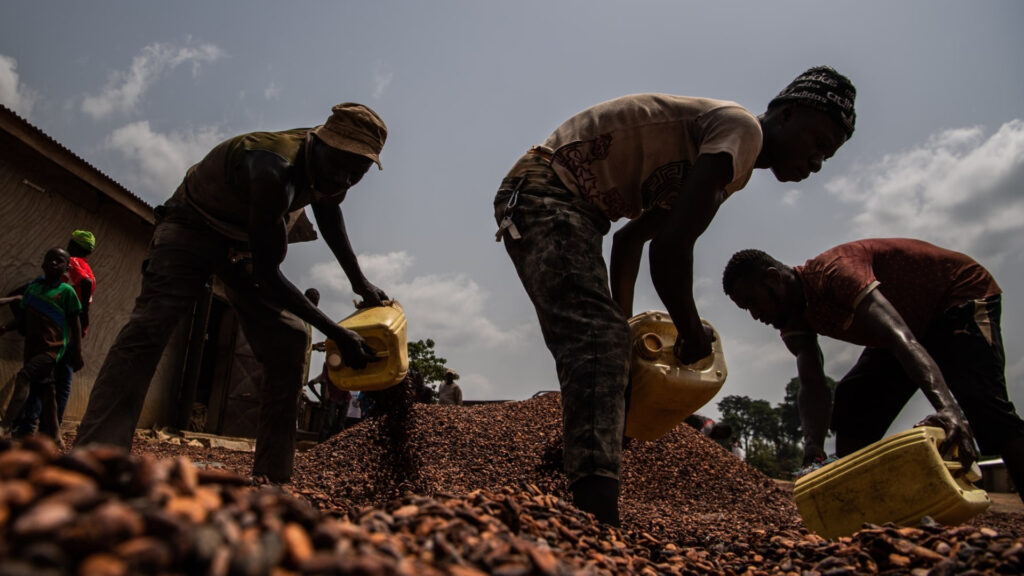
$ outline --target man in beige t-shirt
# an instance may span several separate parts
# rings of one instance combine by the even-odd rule
[[[462,405],[462,392],[460,386],[454,382],[460,376],[453,370],[449,369],[446,373],[443,381],[440,385],[438,391],[438,404],[443,405]]]
[[[582,111],[558,127],[543,144],[530,149],[506,175],[494,201],[498,232],[536,309],[545,341],[555,358],[562,392],[565,468],[576,505],[610,524],[618,524],[617,500],[630,339],[626,318],[632,315],[633,292],[644,245],[650,240],[650,268],[654,286],[679,331],[674,353],[689,364],[711,353],[711,337],[702,324],[692,296],[693,246],[724,200],[746,185],[754,168],[770,168],[780,181],[800,181],[819,169],[853,133],[855,89],[848,79],[829,67],[808,69],[781,92],[758,117],[731,101],[658,94],[637,94],[611,100]],[[609,231],[611,222],[622,218],[631,220],[615,233],[609,274],[602,255],[603,236]]]

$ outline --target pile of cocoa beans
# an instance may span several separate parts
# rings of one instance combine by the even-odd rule
[[[47,440],[33,440],[0,448],[0,575],[94,575],[163,574],[262,575],[309,574],[502,576],[589,574],[790,574],[794,575],[1020,573],[1024,570],[1024,541],[970,526],[870,527],[834,543],[802,531],[753,529],[710,546],[682,546],[641,531],[612,529],[536,486],[471,491],[462,495],[405,495],[379,507],[366,506],[346,515],[317,511],[306,500],[277,487],[253,487],[235,473],[197,469],[186,457],[159,460],[106,448],[80,448],[63,455]]]
[[[251,486],[248,476],[252,453],[137,442],[134,455],[113,448],[87,447],[63,453],[43,438],[0,444],[0,575],[214,574],[501,575],[633,574],[796,575],[1024,573],[1024,540],[1009,531],[982,525],[867,526],[852,536],[830,541],[805,531],[790,493],[685,424],[655,442],[627,442],[623,455],[621,506],[624,529],[610,528],[570,505],[562,469],[561,409],[557,393],[525,401],[467,407],[413,404],[398,390],[379,398],[379,414],[298,456],[290,486]],[[1019,515],[1006,515],[1001,525],[1016,529],[1023,521]]]
[[[552,393],[525,401],[468,407],[413,404],[403,419],[391,419],[388,412],[343,432],[299,456],[292,484],[324,509],[357,505],[380,505],[401,492],[463,494],[474,490],[531,484],[564,499],[570,498],[562,466],[561,408],[559,394]],[[771,480],[692,428],[683,424],[655,442],[628,441],[623,451],[620,507],[624,525],[682,545],[711,544],[754,529],[798,529],[802,524],[791,496],[780,489]],[[405,468],[388,466],[399,453]]]

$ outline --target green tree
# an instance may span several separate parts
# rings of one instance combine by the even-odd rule
[[[749,448],[752,437],[752,430],[748,423],[748,417],[751,399],[746,396],[729,395],[724,397],[717,405],[719,410],[722,415],[721,422],[728,425],[732,428],[733,435],[739,438],[745,450]]]
[[[409,366],[423,375],[425,384],[443,381],[447,369],[446,367],[447,359],[436,356],[434,348],[436,343],[431,339],[421,340],[407,343]]]
[[[777,446],[779,434],[778,416],[766,400],[753,400],[746,396],[729,395],[723,398],[718,404],[719,411],[723,414],[721,422],[730,426],[735,437],[739,438],[745,450],[751,450],[757,442],[766,443],[773,447]]]
[[[747,462],[770,477],[787,478],[801,466],[803,455],[802,442],[803,434],[798,405],[800,382],[799,378],[792,378],[786,386],[786,394],[783,402],[773,408],[767,400],[751,399],[745,396],[726,396],[717,404],[722,416],[722,422],[732,427],[734,436],[739,438],[747,454]],[[833,393],[836,385],[835,381],[826,376],[826,382]]]
[[[797,401],[800,387],[800,382],[799,378],[793,377],[786,386],[784,401],[778,405],[780,420],[780,433],[787,442],[799,445],[802,440],[802,428]]]

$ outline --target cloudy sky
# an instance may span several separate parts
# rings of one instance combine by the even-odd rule
[[[543,344],[532,308],[501,245],[495,243],[491,203],[501,178],[522,152],[575,112],[609,98],[637,92],[661,92],[735,100],[757,114],[796,74],[813,65],[829,64],[850,77],[858,88],[856,133],[819,174],[799,184],[779,184],[763,170],[727,202],[697,245],[695,293],[701,313],[721,331],[730,372],[723,394],[741,394],[777,402],[796,368],[777,335],[733,306],[720,289],[721,270],[732,252],[756,246],[794,265],[836,244],[867,236],[912,236],[969,253],[989,268],[1005,290],[1003,324],[1011,398],[1024,404],[1024,140],[1023,3],[1017,1],[949,2],[936,0],[835,2],[630,1],[408,2],[125,1],[5,3],[0,24],[0,101],[155,206],[168,197],[188,167],[223,138],[247,131],[285,129],[322,123],[334,103],[353,100],[374,107],[390,126],[381,172],[371,171],[343,204],[350,235],[368,277],[402,303],[408,315],[410,339],[434,338],[440,355],[459,371],[466,399],[518,399],[558,387],[551,358]],[[336,319],[351,312],[353,293],[325,244],[293,245],[284,270],[300,287],[317,286],[324,295],[322,306]],[[838,379],[855,359],[858,349],[825,339],[826,371]],[[634,310],[661,309],[644,266]],[[908,426],[928,412],[923,399],[914,400],[897,426]]]

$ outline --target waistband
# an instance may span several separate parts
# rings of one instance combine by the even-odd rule
[[[549,190],[544,195],[550,194],[575,196],[575,193],[568,189],[551,166],[551,149],[541,146],[534,146],[525,153],[508,172],[503,182],[503,187],[510,181],[521,181],[531,188],[540,188]]]
[[[537,156],[541,158],[550,163],[553,157],[554,151],[550,148],[546,146],[541,145],[537,145],[532,147],[528,150],[526,154],[529,155]]]

